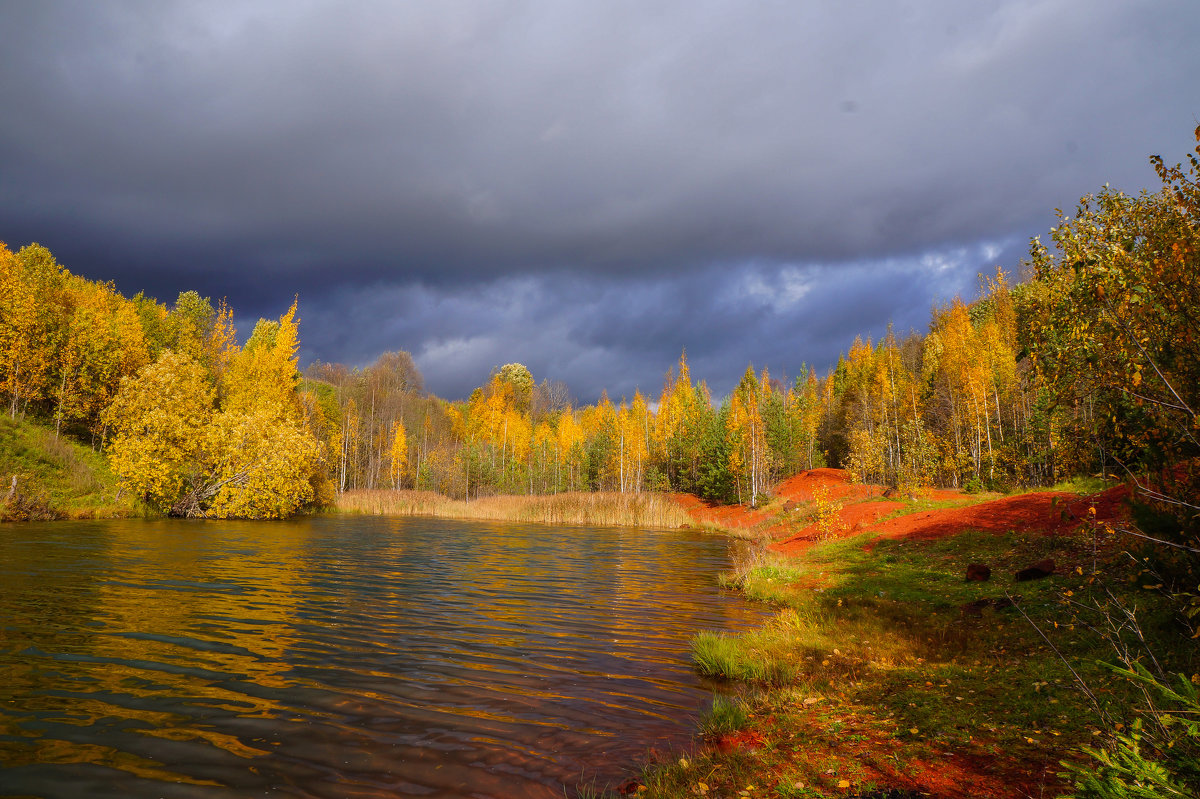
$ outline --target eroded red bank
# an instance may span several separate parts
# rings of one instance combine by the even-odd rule
[[[891,538],[932,539],[968,531],[1059,534],[1078,527],[1094,506],[1097,521],[1113,521],[1123,517],[1129,490],[1121,485],[1090,497],[1051,491],[1036,492],[978,502],[974,496],[950,489],[924,489],[919,498],[938,503],[954,503],[949,507],[937,508],[886,519],[907,506],[904,502],[888,499],[882,486],[853,484],[847,471],[825,468],[805,471],[781,483],[774,492],[779,501],[766,510],[715,505],[686,494],[675,495],[676,500],[697,524],[713,524],[728,528],[757,532],[772,540],[774,549],[785,554],[799,553],[821,538],[854,536],[868,531]],[[827,522],[824,529],[815,524],[800,526],[793,515],[794,506],[817,499],[842,506],[831,523]]]

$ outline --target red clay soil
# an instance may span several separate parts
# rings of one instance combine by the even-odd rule
[[[856,782],[883,784],[907,793],[944,799],[1026,799],[1032,797],[1057,795],[1063,786],[1057,776],[1061,765],[1055,760],[1033,761],[987,751],[981,743],[974,743],[957,752],[945,752],[935,760],[915,758],[910,754],[899,754],[900,749],[892,735],[881,733],[878,723],[866,722],[855,714],[842,714],[835,720],[841,727],[835,753],[828,762],[851,761],[859,768]],[[763,735],[756,730],[743,730],[721,736],[709,743],[713,749],[726,753],[739,750],[751,753],[769,744]],[[829,743],[829,727],[814,714],[807,726],[811,731],[812,739]]]
[[[906,756],[901,763],[886,741],[868,739],[860,743],[844,748],[842,753],[852,758],[863,769],[865,777],[873,782],[915,794],[940,799],[1024,799],[1041,796],[1057,796],[1062,785],[1056,775],[1061,769],[1057,762],[1036,763],[972,751],[944,753],[934,761]]]
[[[1088,518],[1090,509],[1094,508],[1096,521],[1109,522],[1122,518],[1129,493],[1126,486],[1117,486],[1089,497],[1057,492],[1039,492],[1002,498],[966,507],[929,511],[896,518],[876,526],[874,530],[889,538],[924,540],[936,539],[969,530],[999,533],[1010,532],[1034,532],[1048,535],[1068,532],[1075,529]]]
[[[691,518],[698,525],[711,524],[726,528],[748,530],[759,529],[769,533],[778,530],[783,530],[772,523],[773,517],[763,511],[740,505],[720,505],[703,500],[691,494],[680,493],[672,495],[674,500]]]
[[[794,503],[809,503],[820,491],[827,500],[842,504],[832,534],[840,538],[870,531],[885,537],[930,540],[970,530],[1000,533],[1009,532],[1056,534],[1076,529],[1089,515],[1089,508],[1095,508],[1095,519],[1101,522],[1119,520],[1124,514],[1129,492],[1125,486],[1118,486],[1087,498],[1063,492],[1040,492],[1004,497],[971,505],[928,510],[880,521],[906,506],[902,501],[885,501],[883,487],[852,483],[847,471],[823,468],[805,471],[782,482],[774,492],[784,503],[785,512]],[[675,499],[695,522],[755,531],[776,540],[772,548],[786,554],[797,554],[828,534],[814,525],[798,531],[783,518],[756,508],[713,505],[688,494],[676,494]],[[952,489],[927,489],[920,492],[923,499],[940,502],[954,501],[971,502],[972,496]]]
[[[774,495],[785,502],[785,510],[790,504],[810,502],[821,488],[827,499],[848,505],[846,522],[851,526],[869,521],[873,522],[900,507],[901,503],[872,503],[869,507],[858,510],[859,506],[850,504],[882,496],[885,490],[875,485],[853,484],[848,473],[840,469],[822,468],[803,472],[786,480],[775,488]],[[711,524],[730,529],[753,530],[774,538],[786,536],[790,529],[772,513],[739,505],[721,505],[705,501],[691,494],[678,493],[672,496],[697,524]]]
[[[853,483],[849,474],[844,469],[820,468],[806,471],[787,479],[775,488],[774,495],[784,501],[784,510],[789,510],[794,504],[811,502],[820,493],[827,501],[841,503],[844,507],[839,515],[838,528],[846,533],[855,534],[904,506],[901,502],[881,500],[886,490],[877,485]],[[675,500],[697,524],[712,524],[729,529],[752,530],[775,539],[785,538],[811,542],[817,540],[816,527],[796,532],[794,527],[772,513],[739,505],[719,505],[702,500],[691,494],[674,494]],[[921,492],[922,498],[943,501],[958,499],[969,500],[969,496],[954,490],[928,489]]]
[[[946,753],[935,762],[907,759],[902,768],[895,761],[889,762],[880,757],[870,764],[879,775],[879,781],[925,796],[937,797],[941,799],[978,799],[983,796],[992,799],[1022,799],[1026,797],[1057,796],[1062,786],[1055,774],[1062,769],[1057,762],[1038,764],[1008,762],[1000,758],[960,753]],[[1030,773],[1030,766],[1035,766],[1036,773]]]

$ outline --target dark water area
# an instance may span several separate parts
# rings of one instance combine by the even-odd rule
[[[130,520],[0,525],[0,796],[76,797],[564,797],[579,780],[616,783],[648,752],[686,745],[713,693],[691,671],[687,644],[696,630],[746,628],[762,611],[717,590],[713,576],[730,562],[727,540],[690,532],[355,517],[264,523]]]

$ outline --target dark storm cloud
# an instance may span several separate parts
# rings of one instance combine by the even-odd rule
[[[971,248],[956,248],[883,264],[871,261],[812,268],[789,265],[714,266],[680,275],[598,277],[592,274],[508,277],[460,288],[435,284],[381,285],[347,289],[300,307],[306,339],[343,352],[351,362],[367,363],[385,349],[411,350],[428,383],[449,397],[464,397],[486,380],[491,368],[513,360],[526,364],[536,377],[567,381],[577,397],[589,402],[606,389],[613,398],[631,397],[636,388],[656,399],[665,373],[686,348],[694,379],[706,379],[717,398],[730,390],[748,364],[770,367],[777,377],[801,375],[804,364],[820,367],[835,360],[857,335],[881,339],[892,321],[898,336],[927,327],[931,305],[974,292],[976,273],[990,270],[1002,246],[987,244]]]
[[[930,301],[974,288],[974,269],[1015,265],[1027,238],[1052,224],[1051,212],[1106,182],[1133,190],[1154,183],[1146,156],[1183,157],[1200,107],[1200,7],[1190,0],[1127,3],[1062,0],[965,3],[467,2],[437,3],[7,3],[0,11],[0,109],[0,237],[14,246],[39,239],[75,271],[168,298],[188,287],[229,301],[245,315],[278,314],[297,291],[303,300],[306,353],[328,360],[368,362],[383,348],[410,348],[436,390],[459,395],[498,362],[541,359],[543,376],[568,380],[586,400],[602,385],[624,394],[636,383],[653,390],[682,347],[723,386],[750,360],[793,370],[802,359],[824,365],[858,333],[925,325]]]

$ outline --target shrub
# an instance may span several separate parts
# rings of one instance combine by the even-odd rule
[[[1184,675],[1177,675],[1174,688],[1153,676],[1141,662],[1134,662],[1125,668],[1109,666],[1114,672],[1146,689],[1147,705],[1140,709],[1146,718],[1135,718],[1127,732],[1117,733],[1108,748],[1083,747],[1094,762],[1084,766],[1064,762],[1068,776],[1073,777],[1076,799],[1158,799],[1162,797],[1200,797],[1200,698],[1195,684]]]

